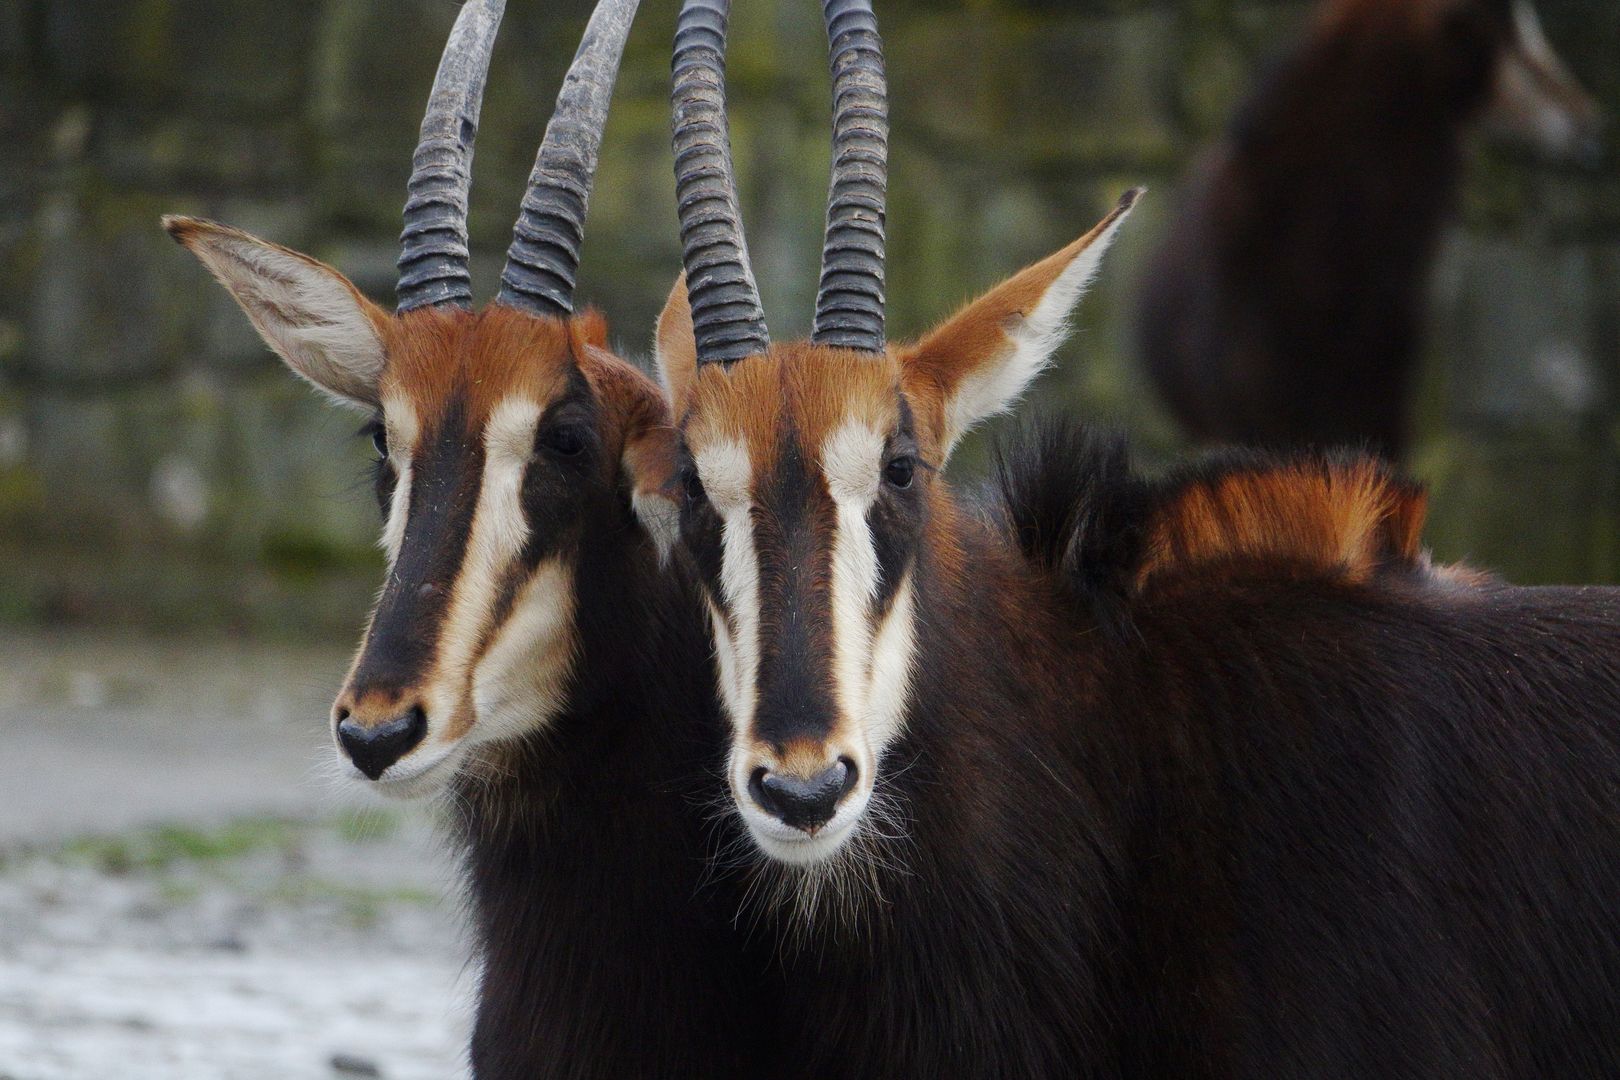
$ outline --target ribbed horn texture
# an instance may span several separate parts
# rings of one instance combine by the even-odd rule
[[[505,0],[467,0],[459,13],[442,56],[421,128],[405,205],[397,290],[397,311],[403,312],[424,306],[446,304],[469,306],[472,300],[467,223],[472,158],[482,97],[495,36],[505,8]]]
[[[683,248],[683,258],[699,363],[728,362],[767,351],[769,337],[742,230],[725,111],[724,61],[729,0],[684,0],[677,22],[673,64],[673,135],[677,204]]]
[[[888,132],[886,79],[880,38],[870,0],[823,0],[833,86],[833,149],[823,257],[811,342],[882,354],[885,348],[885,210]]]
[[[599,0],[565,79],[531,172],[502,275],[497,303],[561,317],[571,314],[587,207],[614,84],[639,0]]]

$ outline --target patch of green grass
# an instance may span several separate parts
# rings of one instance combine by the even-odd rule
[[[63,845],[62,855],[70,860],[86,862],[109,874],[125,874],[135,871],[165,870],[180,864],[217,863],[267,849],[292,850],[305,826],[279,819],[265,818],[247,818],[211,831],[176,825],[161,826],[122,836],[94,836],[75,839]]]

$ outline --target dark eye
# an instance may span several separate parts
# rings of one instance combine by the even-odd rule
[[[696,469],[689,466],[683,473],[681,479],[684,495],[689,505],[699,505],[706,497],[706,493]]]
[[[909,488],[913,481],[915,465],[914,459],[908,456],[901,456],[890,460],[884,468],[884,480],[894,487],[901,489]]]
[[[584,436],[577,428],[565,426],[551,429],[543,436],[543,442],[547,449],[560,456],[573,457],[582,452],[585,446]]]
[[[371,442],[379,458],[387,458],[389,453],[386,429],[380,422],[371,426],[370,431]]]

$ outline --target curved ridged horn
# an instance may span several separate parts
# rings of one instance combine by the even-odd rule
[[[678,19],[674,45],[672,106],[677,206],[698,363],[727,362],[767,351],[769,338],[741,224],[725,111],[724,61],[729,0],[684,0]]]
[[[421,128],[405,205],[397,293],[397,311],[404,312],[423,306],[446,304],[471,305],[467,216],[473,152],[481,101],[496,32],[505,8],[505,0],[467,0],[457,17],[441,59]]]
[[[502,274],[498,303],[560,317],[571,314],[586,212],[603,131],[622,53],[640,0],[599,0],[565,79],[531,173]]]
[[[886,82],[881,42],[870,0],[823,0],[833,86],[833,149],[822,265],[811,342],[882,354],[885,348],[885,211],[888,129]]]

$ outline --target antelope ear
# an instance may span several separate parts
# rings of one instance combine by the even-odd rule
[[[679,435],[662,414],[657,422],[649,422],[632,431],[626,441],[623,462],[630,487],[631,504],[636,517],[656,546],[661,564],[666,564],[679,534]]]
[[[378,378],[386,361],[383,337],[392,316],[363,296],[341,273],[309,257],[217,223],[187,217],[165,216],[161,222],[173,238],[194,254],[229,291],[271,349],[281,357],[292,370],[343,403],[370,409],[379,406]]]
[[[623,432],[619,466],[635,518],[656,545],[661,564],[667,560],[679,533],[678,483],[680,444],[679,434],[670,421],[670,410],[662,391],[645,373],[598,347],[578,350],[582,370],[601,402],[612,403],[616,429]]]
[[[1045,367],[1068,333],[1068,316],[1095,275],[1102,256],[1142,192],[1140,187],[1127,192],[1113,210],[1091,231],[1058,252],[1030,266],[963,308],[916,344],[899,350],[907,393],[933,427],[943,459],[973,424],[1007,409]]]
[[[655,362],[660,378],[673,410],[680,415],[692,385],[696,370],[696,350],[694,330],[685,277],[683,272],[676,279],[657,324],[655,336]]]

